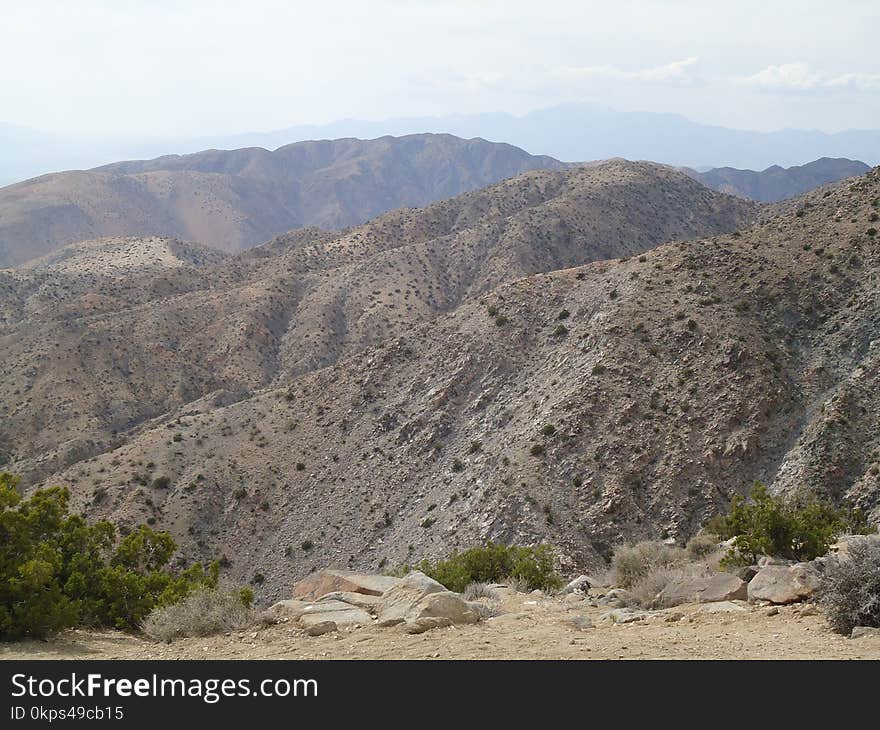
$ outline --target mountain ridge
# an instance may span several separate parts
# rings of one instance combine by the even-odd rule
[[[211,150],[186,156],[168,156],[148,161],[119,162],[95,170],[54,173],[0,189],[0,267],[19,265],[69,243],[106,236],[165,236],[195,241],[227,251],[242,250],[296,227],[315,226],[338,229],[361,223],[386,211],[405,206],[418,206],[485,186],[529,169],[562,169],[564,164],[547,157],[532,156],[510,145],[428,134],[362,141],[354,139],[296,143],[272,152],[255,148],[229,151]]]

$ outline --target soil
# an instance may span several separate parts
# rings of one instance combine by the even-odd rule
[[[36,659],[309,659],[642,659],[880,659],[880,636],[851,639],[832,633],[820,612],[810,605],[779,607],[776,615],[768,615],[771,609],[740,603],[688,605],[651,613],[643,620],[622,625],[599,619],[609,609],[591,606],[585,601],[573,603],[531,595],[512,593],[504,596],[503,614],[473,626],[438,629],[419,635],[406,634],[402,627],[382,628],[374,626],[310,637],[287,622],[260,629],[254,628],[211,637],[183,639],[167,644],[116,631],[71,630],[47,642],[26,641],[0,646],[0,660]],[[573,616],[590,616],[595,627],[579,631],[565,622]]]

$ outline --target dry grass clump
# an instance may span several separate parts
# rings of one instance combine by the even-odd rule
[[[644,541],[633,544],[622,545],[615,549],[612,558],[612,571],[616,585],[630,590],[641,581],[648,577],[651,573],[661,569],[672,569],[685,564],[688,560],[688,553],[682,548],[657,541]]]
[[[819,591],[819,601],[825,610],[830,627],[837,633],[848,634],[857,626],[880,627],[880,538],[867,538],[854,543],[849,547],[846,555],[828,564]]]
[[[686,545],[686,549],[690,558],[696,560],[708,557],[721,550],[720,541],[719,536],[708,533],[700,533],[689,540]]]
[[[253,610],[243,598],[241,591],[227,591],[212,589],[198,589],[177,603],[154,610],[145,618],[141,626],[145,634],[158,641],[170,641],[176,638],[206,636],[249,626],[253,619]]]
[[[480,616],[484,620],[502,613],[501,604],[501,596],[496,590],[484,583],[478,582],[473,582],[466,587],[462,594],[462,596]]]
[[[477,582],[473,582],[466,587],[462,594],[463,598],[467,601],[475,601],[484,598],[493,601],[500,601],[500,596],[498,592],[485,583]]]
[[[678,567],[662,567],[651,570],[647,575],[631,587],[630,593],[633,597],[633,603],[642,608],[653,610],[667,608],[677,605],[678,601],[665,601],[659,598],[659,594],[671,583],[692,578],[709,577],[715,571],[704,561],[698,561]]]

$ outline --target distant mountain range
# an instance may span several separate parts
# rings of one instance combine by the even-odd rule
[[[798,196],[820,186],[866,173],[871,168],[863,162],[844,159],[823,158],[805,165],[783,168],[777,165],[772,166],[762,171],[742,170],[728,167],[713,169],[702,173],[691,170],[686,170],[690,175],[712,189],[741,197],[763,202],[776,202],[789,198]]]
[[[183,156],[171,155],[150,160],[119,162],[90,170],[53,173],[0,189],[0,267],[17,267],[72,243],[107,236],[157,236],[184,239],[229,252],[243,250],[295,228],[343,229],[399,207],[416,207],[486,186],[530,170],[558,170],[569,166],[551,157],[531,155],[510,145],[437,134],[423,134],[367,140],[345,139],[293,143],[271,152],[259,147],[227,151],[211,150]],[[822,158],[807,165],[785,169],[775,166],[759,172],[729,168],[698,172],[686,167],[683,171],[713,190],[764,202],[774,202],[803,193],[818,186],[866,172],[869,166],[855,160]]]
[[[356,225],[394,208],[420,206],[498,182],[528,170],[565,168],[564,164],[548,157],[534,156],[512,146],[478,139],[466,140],[447,135],[424,134],[364,141],[352,139],[295,143],[272,152],[259,148],[217,151],[114,164],[90,170],[54,173],[0,189],[0,267],[16,266],[74,242],[106,236],[169,236],[193,241],[226,251],[239,251],[292,229],[308,226],[336,229]]]
[[[265,133],[144,140],[119,138],[82,139],[49,135],[0,123],[0,186],[40,174],[67,169],[84,169],[122,159],[149,158],[170,153],[190,153],[211,148],[228,149],[257,146],[272,149],[297,141],[351,137],[369,139],[387,135],[399,136],[426,132],[447,133],[466,138],[479,137],[493,141],[510,143],[534,154],[546,154],[565,161],[588,161],[618,157],[648,160],[700,169],[728,166],[759,170],[775,164],[783,166],[801,165],[821,157],[844,157],[862,160],[872,165],[880,163],[880,130],[850,130],[831,134],[818,131],[788,129],[771,132],[744,131],[697,123],[681,115],[644,112],[620,112],[587,102],[546,108],[521,116],[502,113],[403,118],[379,121],[343,120],[321,125],[302,125]]]

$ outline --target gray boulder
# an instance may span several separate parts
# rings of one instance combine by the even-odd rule
[[[392,626],[404,622],[414,607],[424,598],[433,593],[448,592],[444,586],[418,571],[408,574],[389,590],[382,595],[382,603],[378,613],[378,622],[380,626]]]
[[[338,628],[343,628],[372,625],[373,617],[363,609],[341,601],[328,600],[313,603],[300,613],[298,621],[300,625],[306,628],[325,622],[334,622]]]
[[[739,600],[746,600],[748,596],[748,584],[738,576],[728,573],[720,572],[710,576],[683,576],[669,582],[657,596],[657,601],[659,605],[668,607],[688,603],[704,603]]]
[[[762,568],[748,584],[748,600],[752,602],[759,601],[767,601],[774,604],[790,604],[812,597],[819,585],[820,580],[817,570],[808,563],[796,563],[789,565],[776,565],[772,564]]]
[[[852,639],[867,637],[873,637],[880,638],[880,628],[857,626],[852,629],[850,637]]]
[[[306,629],[306,633],[310,636],[320,636],[329,633],[334,632],[338,630],[337,624],[332,621],[322,621],[317,623],[309,625]]]

